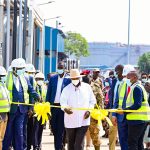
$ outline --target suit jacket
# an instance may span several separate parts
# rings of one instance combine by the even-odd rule
[[[110,87],[109,96],[109,101],[107,107],[107,109],[109,109],[113,108],[114,98],[114,92],[115,86],[117,82],[117,79],[116,78],[112,80],[112,83]]]
[[[46,100],[47,101],[51,103],[52,104],[54,104],[56,93],[57,89],[58,77],[59,75],[58,74],[53,76],[50,78],[50,79],[47,91]],[[61,91],[69,84],[71,83],[71,80],[67,78],[64,78],[61,89]]]
[[[20,82],[19,87],[19,91],[17,91],[16,87],[13,82],[13,90],[12,92],[13,96],[12,101],[15,102],[19,102],[24,103],[25,101],[24,102],[24,97],[23,88],[20,81],[18,82]],[[20,112],[22,113],[26,113],[28,110],[28,106],[22,105],[16,105],[12,104],[11,106],[10,113],[15,113],[19,107]],[[29,96],[31,96],[35,98],[35,99],[39,99],[39,96],[33,88],[28,79],[26,78],[25,78],[27,82],[28,86],[28,92]]]

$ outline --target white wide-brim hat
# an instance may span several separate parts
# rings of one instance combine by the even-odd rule
[[[70,79],[75,78],[80,78],[86,76],[84,75],[80,75],[80,73],[78,69],[71,69],[70,72],[70,76],[65,77],[68,78],[72,78]]]

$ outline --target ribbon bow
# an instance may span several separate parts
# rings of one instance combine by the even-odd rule
[[[47,120],[48,122],[48,115],[51,115],[50,109],[51,107],[50,108],[50,103],[48,102],[45,103],[46,102],[41,103],[36,103],[34,106],[35,115],[33,116],[37,117],[38,122],[42,117],[42,124],[44,124]]]
[[[107,116],[108,116],[108,111],[103,109],[100,109],[100,108],[96,103],[97,109],[94,109],[91,113],[91,117],[94,119],[98,121],[98,125],[100,125],[101,121],[105,119],[106,119],[106,120],[110,126],[113,126],[111,121],[110,120]]]

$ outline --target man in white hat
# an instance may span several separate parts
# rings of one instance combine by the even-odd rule
[[[44,126],[42,123],[42,119],[41,118],[39,122],[37,119],[37,117],[34,117],[33,133],[33,150],[41,150],[42,135]],[[46,98],[47,87],[46,86],[44,82],[44,80],[45,78],[43,73],[41,72],[40,72],[35,75],[35,79],[37,83],[36,87],[36,91],[41,97],[42,102],[45,102]]]
[[[7,123],[8,117],[7,115],[10,110],[9,95],[9,93],[5,85],[6,77],[7,74],[5,68],[2,66],[0,66],[0,150],[2,150],[2,144],[5,133]]]
[[[95,97],[89,84],[81,82],[80,78],[84,75],[80,75],[78,69],[72,69],[70,72],[70,76],[72,83],[71,83],[67,86],[66,86],[62,92],[60,99],[61,106],[66,107],[64,108],[65,116],[64,121],[67,135],[68,143],[68,150],[83,150],[84,148],[84,137],[90,124],[90,112],[85,110],[75,110],[72,108],[94,108],[96,101]]]
[[[24,149],[27,150],[25,149],[29,150],[31,149],[33,134],[33,129],[34,119],[32,118],[35,118],[31,116],[33,116],[33,106],[29,106],[28,109],[29,110],[27,115],[26,113],[26,115],[24,121]],[[26,64],[25,71],[26,72],[25,75],[29,80],[31,85],[33,86],[34,90],[35,90],[36,85],[35,76],[35,72],[36,72],[35,68],[33,64]],[[34,99],[31,95],[29,98],[31,104],[35,103],[34,100]]]
[[[26,66],[25,60],[21,58],[17,58],[19,59],[14,59],[11,64],[12,69],[7,76],[6,85],[10,93],[10,101],[13,102],[17,102],[22,103],[29,104],[29,96],[31,96],[38,100],[40,100],[40,97],[36,92],[31,85],[29,81],[24,75],[24,70]],[[11,105],[8,122],[6,130],[6,132],[3,143],[3,150],[8,150],[13,140],[13,148],[16,150],[24,150],[23,145],[24,138],[23,137],[23,125],[24,119],[26,115],[28,112],[28,107],[24,105],[16,104],[11,104]]]
[[[134,67],[131,65],[125,65],[123,68],[122,79],[119,84],[116,90],[116,96],[114,100],[114,103],[113,108],[116,109],[124,109],[126,106],[126,102],[127,98],[130,88],[130,86],[128,82],[127,75],[130,71],[135,71]],[[127,121],[124,114],[122,114],[112,113],[112,121],[114,125],[117,123],[118,127],[119,143],[120,141],[121,150],[128,150],[128,141],[127,143],[128,137],[128,126]]]

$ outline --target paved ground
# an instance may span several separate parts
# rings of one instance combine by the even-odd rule
[[[45,129],[47,130],[44,130],[42,144],[42,150],[54,150],[54,147],[53,136],[50,136],[50,132],[49,129]],[[108,139],[104,139],[103,137],[102,141],[101,150],[109,150],[108,147],[107,142],[108,144]],[[118,147],[116,147],[116,150],[120,150],[120,148]],[[92,148],[91,146],[91,150],[94,150],[93,146]]]

